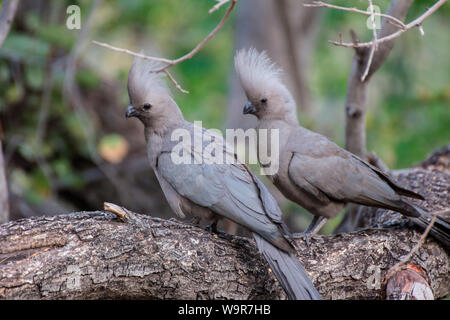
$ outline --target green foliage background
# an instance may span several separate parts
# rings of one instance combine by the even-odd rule
[[[68,30],[65,25],[65,8],[72,3],[81,6],[82,24],[91,6],[91,1],[56,1],[48,1],[57,18],[53,21],[32,10],[15,25],[0,51],[0,108],[7,147],[17,148],[10,174],[12,188],[32,203],[45,201],[51,193],[52,183],[49,179],[49,173],[56,182],[72,188],[83,188],[83,182],[77,171],[87,165],[88,151],[82,128],[87,126],[94,135],[94,142],[98,143],[105,135],[97,123],[87,120],[82,123],[61,94],[65,68],[55,73],[55,83],[49,99],[49,129],[42,143],[35,140],[42,104],[42,93],[48,79],[49,63],[70,53],[79,34],[78,30]],[[449,34],[450,8],[448,3],[424,22],[425,37],[421,37],[417,29],[409,31],[396,41],[395,47],[387,61],[371,80],[367,124],[368,150],[373,150],[392,168],[409,167],[425,158],[427,154],[450,142],[450,43]],[[94,16],[90,38],[133,50],[174,58],[185,54],[213,29],[224,13],[224,8],[212,14],[207,13],[214,2],[210,0],[106,0]],[[309,116],[298,114],[303,125],[327,135],[342,146],[344,145],[344,106],[347,79],[353,54],[352,50],[332,46],[326,40],[337,39],[340,31],[346,40],[350,27],[357,31],[361,40],[369,40],[372,32],[365,27],[366,18],[357,14],[326,9],[315,9],[324,11],[309,77],[315,111]],[[229,81],[232,65],[235,30],[233,24],[235,12],[226,25],[196,56],[172,69],[174,76],[190,94],[184,95],[173,89],[176,98],[188,121],[202,120],[205,127],[223,128],[226,109]],[[126,80],[132,57],[91,45],[84,50],[76,78],[84,92],[95,92],[106,79],[119,80],[118,95],[122,113],[128,103]],[[423,13],[434,1],[415,1],[407,17],[408,22]],[[366,3],[356,1],[333,1],[337,4],[366,9]],[[21,81],[15,79],[11,61],[18,61],[23,74]],[[35,164],[43,158],[48,162],[48,172]],[[389,1],[375,0],[384,13]]]

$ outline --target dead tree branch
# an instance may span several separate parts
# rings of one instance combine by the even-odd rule
[[[231,0],[216,0],[218,3],[211,8],[211,9],[207,12],[211,14],[212,13],[216,11],[222,6],[230,1]]]
[[[388,42],[400,36],[405,32],[415,27],[418,27],[420,32],[423,37],[424,33],[422,25],[423,21],[436,11],[440,7],[448,0],[439,0],[424,13],[416,19],[405,25],[405,27],[397,31],[384,36],[379,38],[377,41],[380,45],[380,43]],[[369,47],[373,45],[373,41],[360,43],[357,44],[353,43],[344,43],[340,41],[328,41],[332,44],[338,46],[347,47],[360,48]],[[390,16],[394,15],[388,14]]]
[[[361,82],[364,82],[366,78],[368,75],[371,65],[375,52],[378,48],[377,35],[377,27],[375,22],[374,9],[373,7],[372,0],[368,0],[369,3],[370,15],[373,36],[372,40],[372,44],[370,52],[369,57],[367,60],[366,66],[363,73],[361,77]]]
[[[128,212],[126,222],[121,222],[113,213],[97,211],[27,219],[0,225],[0,297],[4,299],[109,299],[132,298],[167,299],[285,299],[284,294],[263,258],[259,255],[252,240],[236,237],[229,241],[196,227],[177,222],[144,216]],[[330,236],[314,236],[310,249],[306,247],[302,239],[296,239],[299,257],[324,299],[380,299],[384,297],[382,282],[385,272],[419,241],[420,233],[410,229],[402,229],[366,230],[355,233]],[[449,294],[448,255],[438,244],[429,239],[421,247],[411,261],[426,271],[435,297],[442,297]]]
[[[7,181],[5,171],[5,163],[3,155],[3,146],[2,137],[0,137],[0,224],[9,221],[10,217],[9,208],[9,196]]]
[[[3,3],[2,9],[0,13],[0,47],[1,47],[8,34],[14,18],[15,14],[16,13],[19,1],[17,0],[5,0]]]
[[[9,205],[8,188],[5,171],[5,163],[3,155],[2,143],[3,137],[3,133],[0,126],[0,223],[3,223],[9,220]],[[2,9],[0,13],[0,47],[1,47],[8,34],[16,12],[18,6],[19,0],[5,0],[3,3]]]
[[[146,298],[163,299],[284,299],[285,295],[263,259],[258,253],[252,239],[238,237],[222,238],[196,227],[183,223],[140,215],[111,204],[106,205],[108,211],[84,212],[65,215],[34,217],[0,225],[0,299],[92,299]],[[362,231],[328,236],[313,236],[309,249],[302,238],[295,238],[298,256],[319,291],[325,299],[441,298],[450,295],[448,251],[431,237],[426,237],[402,215],[388,210],[362,207]],[[424,195],[427,201],[413,200],[415,204],[430,212],[440,211],[448,207],[450,195],[447,191],[450,183],[450,146],[436,152],[419,167],[393,172],[400,184]],[[388,277],[388,271],[399,262],[405,261],[406,256],[409,264]],[[440,216],[450,220],[450,215],[440,212]]]
[[[361,157],[365,157],[366,151],[366,124],[365,117],[367,101],[366,102],[368,80],[374,73],[384,62],[387,58],[393,47],[394,42],[383,43],[378,40],[378,50],[373,53],[373,57],[369,68],[366,72],[366,67],[370,58],[369,48],[362,48],[358,46],[354,56],[348,82],[346,105],[346,148],[351,152]],[[404,20],[412,2],[411,0],[393,0],[387,12],[388,15],[396,17],[400,20]],[[384,20],[378,37],[379,39],[394,32],[397,28]],[[365,81],[361,80],[365,73]]]

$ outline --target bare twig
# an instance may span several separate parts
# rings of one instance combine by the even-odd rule
[[[2,139],[0,139],[0,224],[8,222],[10,218],[9,207],[9,195],[7,182],[6,175],[5,164],[3,156],[2,141]]]
[[[1,47],[8,34],[18,6],[19,1],[17,0],[5,0],[3,3],[2,9],[0,13],[0,47]]]
[[[302,4],[306,7],[325,7],[339,10],[348,11],[370,16],[372,14],[369,12],[352,7],[351,8],[334,5],[329,4],[321,1],[313,1],[312,3],[304,4]],[[395,25],[405,30],[406,26],[403,22],[396,18],[390,15],[386,14],[373,12],[373,15],[383,17],[389,20]]]
[[[94,40],[92,40],[92,43],[109,49],[113,51],[119,52],[127,54],[143,59],[152,61],[165,63],[168,64],[172,62],[173,61],[165,58],[164,58],[149,56],[146,55],[141,53],[137,53],[127,49],[117,47],[104,43]],[[188,91],[183,89],[175,79],[167,70],[163,70],[163,71],[174,85],[177,89],[186,94],[190,92]],[[155,72],[161,72],[160,70],[155,70]]]
[[[166,73],[168,77],[179,90],[184,93],[188,92],[182,88],[176,81],[170,73],[166,72],[168,68],[180,63],[193,57],[210,39],[214,37],[217,32],[222,28],[229,17],[237,2],[237,0],[229,0],[227,1],[222,1],[215,6],[221,5],[218,8],[226,2],[231,2],[226,12],[223,17],[215,28],[194,48],[186,54],[178,58],[173,60],[164,58],[149,56],[142,54],[134,52],[130,50],[117,47],[104,43],[93,40],[92,43],[115,51],[128,54],[137,57],[148,60],[154,61],[161,62],[166,65],[154,72],[162,72]]]
[[[211,8],[208,12],[210,14],[216,11],[222,6],[230,1],[231,0],[216,0],[218,3]]]
[[[407,256],[406,256],[400,261],[390,268],[386,275],[386,279],[389,279],[393,274],[394,273],[400,270],[403,265],[407,263],[420,248],[423,244],[428,234],[432,228],[436,220],[438,215],[448,213],[450,210],[448,209],[444,209],[446,210],[437,211],[430,214],[434,216],[433,217],[425,230],[422,235],[418,242],[409,253]]]
[[[370,13],[370,18],[372,26],[373,39],[372,40],[373,44],[372,45],[367,63],[363,74],[361,77],[361,82],[364,82],[369,72],[370,67],[373,59],[374,54],[378,47],[377,40],[377,29],[375,21],[374,10],[372,0],[368,0]]]
[[[422,26],[422,22],[432,14],[448,0],[439,0],[432,6],[423,14],[419,17],[411,22],[405,25],[405,28],[399,30],[384,37],[378,39],[377,42],[378,44],[393,40],[401,35],[405,32],[412,28],[416,27],[422,28],[421,34],[424,34]],[[345,47],[371,47],[374,41],[358,43],[356,46],[354,43],[345,43],[338,41],[328,41],[333,45]]]
[[[123,207],[119,206],[113,203],[105,202],[104,203],[104,210],[107,211],[111,212],[118,216],[118,217],[121,221],[125,222],[128,220],[128,216],[127,212],[128,210]]]
[[[157,71],[161,72],[165,70],[170,66],[172,66],[191,58],[222,28],[229,17],[237,2],[237,0],[231,0],[230,4],[225,14],[217,26],[193,49],[190,52],[179,58],[171,61],[169,64]]]
[[[348,80],[347,93],[345,105],[346,111],[345,138],[345,145],[347,150],[361,157],[366,158],[366,121],[367,101],[368,81],[372,75],[376,72],[388,57],[394,45],[394,41],[386,42],[381,44],[379,39],[389,35],[397,31],[397,26],[392,25],[391,20],[384,19],[382,27],[377,36],[378,50],[373,53],[373,57],[365,81],[361,81],[361,77],[365,72],[369,56],[369,48],[359,46],[360,43],[355,32],[350,30],[352,45],[355,51]],[[350,205],[342,221],[335,231],[340,233],[352,231],[359,226],[363,219],[358,213],[361,207]],[[392,0],[386,13],[387,14],[394,17],[399,20],[403,21],[413,0]]]
[[[169,64],[172,63],[172,60],[164,58],[149,56],[146,55],[141,53],[137,53],[130,50],[113,46],[106,43],[100,42],[92,39],[92,43],[102,47],[104,47],[114,51],[123,53],[131,55],[142,59]]]
[[[171,74],[168,70],[167,70],[162,71],[166,74],[170,81],[174,84],[176,88],[182,92],[182,93],[187,94],[190,92],[182,88]]]

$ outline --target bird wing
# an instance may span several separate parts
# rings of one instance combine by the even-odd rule
[[[323,136],[316,134],[308,134],[307,143],[303,144],[299,147],[293,152],[288,171],[290,179],[298,186],[324,202],[328,199],[346,202],[355,202],[368,205],[381,204],[387,201],[397,201],[399,197],[387,181],[381,178],[379,173],[363,160],[344,150]]]
[[[175,163],[172,158],[173,152],[166,149],[158,158],[156,170],[161,177],[167,181],[178,194],[203,207],[209,208],[214,212],[227,218],[259,234],[267,240],[287,251],[288,246],[280,239],[281,213],[276,202],[264,186],[245,165],[241,163],[234,156],[233,163],[206,163]],[[202,157],[204,161],[207,155],[201,153],[187,142],[182,150],[190,154],[192,161],[196,157]],[[225,158],[231,154],[230,148],[220,138],[216,138],[212,143],[217,144],[215,150],[221,150]],[[203,143],[203,151],[209,144]],[[209,132],[202,131],[206,136]]]
[[[185,215],[181,207],[181,202],[178,194],[168,182],[162,177],[161,176],[157,170],[155,170],[155,174],[170,207],[175,214],[180,218],[185,218]]]

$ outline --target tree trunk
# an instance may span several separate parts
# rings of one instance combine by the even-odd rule
[[[5,166],[2,147],[2,141],[0,138],[0,224],[9,221],[9,206],[8,187],[5,172]]]
[[[362,158],[366,158],[366,122],[367,96],[368,84],[371,77],[381,66],[387,58],[391,51],[394,45],[394,41],[390,41],[379,44],[377,51],[375,51],[369,71],[365,81],[360,81],[369,59],[369,53],[371,48],[357,48],[354,55],[348,81],[346,102],[345,107],[346,112],[345,139],[346,149],[356,155]],[[349,232],[354,230],[359,227],[359,211],[364,209],[360,206],[351,204],[347,208],[346,213],[340,225],[336,228],[336,232]],[[389,8],[386,13],[403,21],[412,3],[412,0],[392,0]],[[378,35],[379,38],[386,36],[396,31],[398,28],[384,19]],[[353,42],[357,42],[357,35],[352,31]]]

